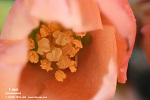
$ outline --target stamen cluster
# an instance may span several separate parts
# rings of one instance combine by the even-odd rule
[[[78,37],[83,38],[81,37],[85,36],[85,33],[75,33],[70,30],[66,29],[65,29],[60,25],[56,23],[52,23],[50,24],[42,24],[40,28],[40,32],[36,34],[36,38],[35,42],[32,38],[29,38],[29,61],[32,63],[37,63],[39,62],[42,69],[45,69],[48,73],[48,71],[56,69],[55,76],[55,78],[59,81],[63,81],[66,77],[66,75],[63,70],[68,69],[66,68],[70,69],[71,72],[76,72],[77,68],[77,54],[81,48],[83,48],[81,41],[81,39],[77,39],[74,37]],[[35,44],[36,42],[38,47],[37,50],[34,50],[35,48]]]

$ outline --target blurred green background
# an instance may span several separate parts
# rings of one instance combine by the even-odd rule
[[[15,0],[0,0],[0,34],[2,30],[2,27],[6,18],[6,16],[7,16],[12,5],[14,1]]]

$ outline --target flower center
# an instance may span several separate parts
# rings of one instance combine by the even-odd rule
[[[63,81],[66,77],[66,75],[63,70],[68,69],[70,69],[71,72],[76,72],[77,68],[77,61],[78,55],[77,55],[80,49],[84,48],[83,47],[81,40],[86,34],[87,33],[76,33],[71,31],[71,30],[63,28],[62,26],[57,23],[53,23],[49,24],[43,24],[40,26],[40,30],[36,35],[34,38],[29,37],[28,41],[29,47],[29,58],[28,58],[31,63],[40,63],[41,68],[47,71],[53,70],[57,71],[55,73],[55,78],[59,81]],[[56,65],[57,66],[52,66],[52,65]],[[36,47],[37,44],[37,49]]]

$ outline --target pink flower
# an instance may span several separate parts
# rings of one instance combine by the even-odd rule
[[[1,48],[0,53],[0,80],[4,80],[0,85],[1,90],[0,91],[1,94],[0,98],[5,98],[4,92],[10,87],[19,87],[19,88],[23,95],[48,96],[48,100],[50,99],[54,100],[85,100],[91,99],[98,100],[107,100],[112,99],[115,92],[117,78],[120,83],[125,83],[127,79],[126,74],[128,63],[133,47],[135,39],[136,28],[135,21],[134,17],[127,0],[110,0],[112,1],[104,0],[40,0],[34,0],[30,1],[24,0],[15,0],[14,4],[8,16],[2,31],[0,38],[1,39],[0,44]],[[76,32],[82,32],[89,31],[92,37],[92,43],[85,47],[79,57],[78,71],[74,74],[67,73],[67,79],[62,83],[55,81],[54,77],[48,73],[43,72],[42,70],[37,67],[28,64],[26,68],[22,66],[26,63],[27,54],[27,50],[26,41],[27,37],[31,31],[39,25],[39,21],[47,22],[56,21],[62,24],[64,27],[69,28]]]
[[[146,53],[148,60],[149,64],[150,62],[150,47],[149,49],[150,41],[150,24],[148,24],[144,26],[141,31],[142,31],[143,35],[143,38],[142,45]]]
[[[138,22],[140,23],[136,23],[143,28],[141,29],[142,35],[143,36],[138,38],[141,38],[141,42],[140,40],[141,45],[145,52],[148,60],[150,63],[150,47],[149,49],[150,41],[150,33],[149,35],[150,31],[150,8],[149,4],[150,6],[150,1],[148,0],[136,0],[136,2],[134,4],[133,8],[135,8],[134,13],[135,11],[135,14],[139,21]]]
[[[150,41],[150,5],[149,7],[150,3],[149,0],[141,0],[143,1],[138,1],[135,7],[140,10],[137,10],[136,14],[137,18],[139,18],[140,23],[142,27],[141,31],[142,33],[142,38],[141,36],[142,39],[141,44],[146,53],[146,55],[148,59],[149,63],[150,61],[150,47],[149,49]]]

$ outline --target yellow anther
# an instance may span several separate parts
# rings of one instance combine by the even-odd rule
[[[72,31],[65,31],[64,33],[69,36],[72,37],[73,35]]]
[[[81,38],[85,36],[86,34],[86,32],[82,33],[77,33],[74,35],[78,36],[82,37]]]
[[[59,31],[55,31],[53,34],[53,36],[56,40],[55,39],[56,44],[64,46],[65,45],[68,43],[70,43],[70,41],[71,41],[69,36],[68,35],[64,33]]]
[[[76,62],[72,60],[70,64],[69,68],[71,72],[76,72],[77,68],[76,70]]]
[[[49,29],[52,34],[54,32],[61,29],[61,26],[57,23],[50,23],[52,24],[48,24]]]
[[[75,72],[76,72],[77,68],[73,66],[70,66],[69,68],[72,73]]]
[[[47,53],[46,58],[51,61],[59,61],[59,60],[62,55],[62,50],[59,48],[55,48],[51,53]]]
[[[48,36],[49,34],[49,30],[45,28],[41,27],[43,28],[40,28],[40,33],[42,38],[44,38]]]
[[[63,82],[63,81],[66,77],[66,75],[63,71],[59,70],[57,72],[56,70],[55,77],[58,81]]]
[[[36,40],[38,41],[42,39],[41,35],[39,34],[40,33],[36,34]]]
[[[69,57],[67,56],[62,56],[62,58],[55,64],[57,64],[59,69],[65,69],[69,67],[71,63],[71,61]]]
[[[39,57],[36,51],[30,51],[29,54],[29,61],[33,63],[38,63],[39,59]]]
[[[47,70],[48,73],[49,70],[53,70],[53,68],[51,66],[51,62],[49,60],[45,59],[44,60],[40,60],[41,64],[41,66],[40,64],[41,68]]]
[[[37,52],[41,55],[43,55],[44,52],[49,52],[50,50],[50,44],[48,39],[46,38],[42,38],[42,39],[38,41],[38,48]]]
[[[41,28],[46,28],[44,29],[49,30],[48,25],[47,24],[43,24],[42,23]]]
[[[30,50],[35,48],[35,44],[33,39],[31,38],[29,38],[28,41],[28,45]]]
[[[50,33],[49,35],[50,31],[47,25],[46,24],[42,24],[40,29],[40,33],[42,38],[46,37],[50,35]]]
[[[82,48],[83,47],[81,41],[75,39],[75,40],[72,41],[76,48]]]
[[[69,54],[70,57],[74,57],[80,49],[78,48],[76,48],[72,47],[71,52]]]
[[[71,44],[68,44],[62,48],[62,55],[69,55],[71,53],[72,49],[70,48],[72,48]]]

